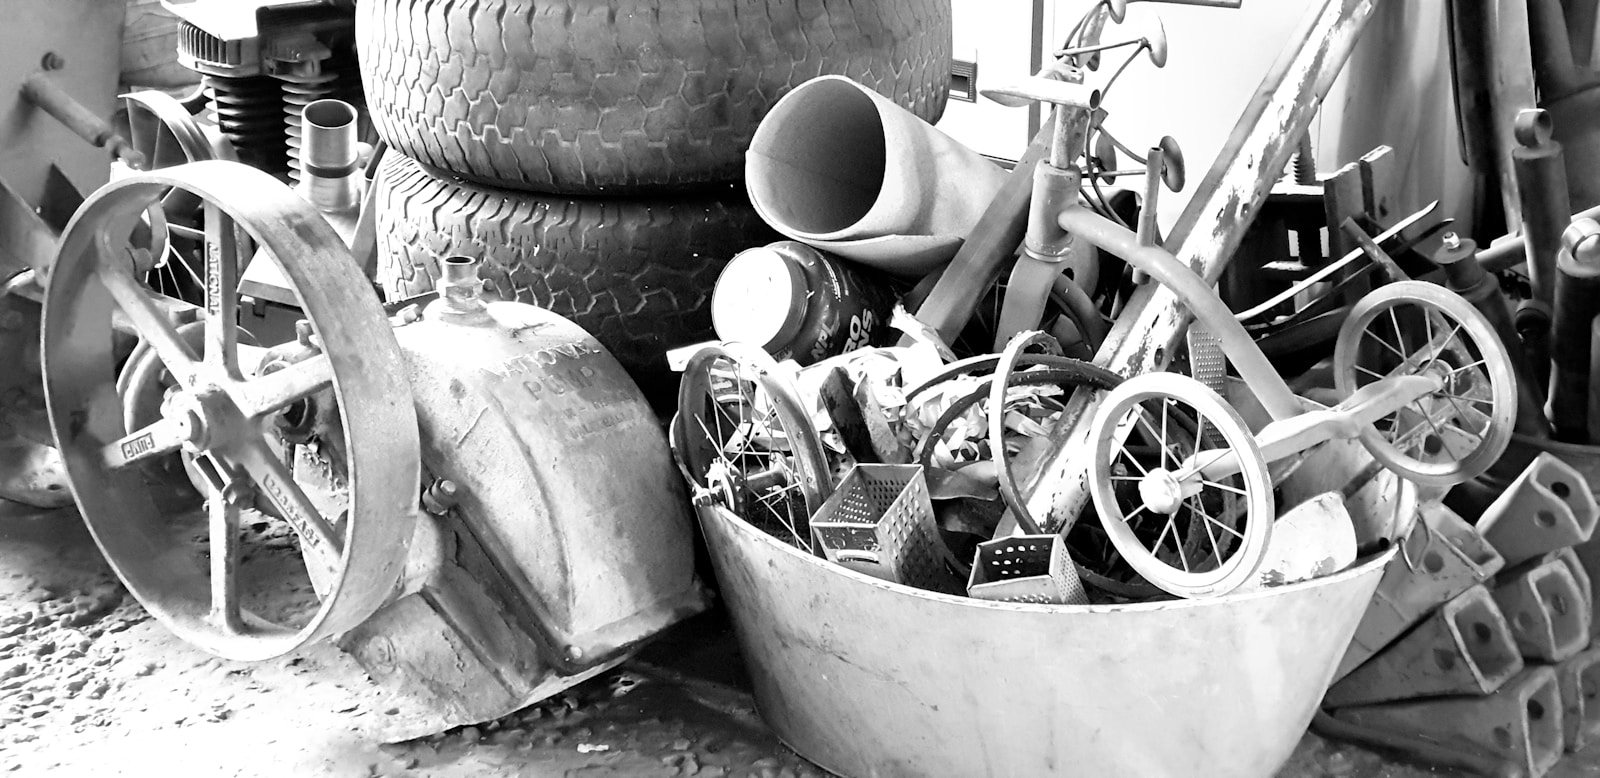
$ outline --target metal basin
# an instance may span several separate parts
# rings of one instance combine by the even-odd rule
[[[1192,776],[1270,776],[1287,759],[1305,730],[1381,576],[1392,549],[1331,577],[1243,595],[1127,606],[1060,606],[999,603],[925,592],[842,569],[775,540],[719,507],[704,507],[698,513],[765,720],[790,747],[820,766],[852,778],[1083,775]]]

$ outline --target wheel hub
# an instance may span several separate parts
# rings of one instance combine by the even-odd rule
[[[1164,469],[1156,468],[1139,481],[1138,488],[1141,499],[1151,510],[1168,515],[1176,513],[1184,498],[1183,485],[1173,473]]]

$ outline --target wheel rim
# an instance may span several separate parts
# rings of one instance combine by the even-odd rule
[[[144,156],[147,170],[159,170],[190,163],[218,159],[236,159],[228,142],[213,125],[205,126],[178,100],[163,92],[149,90],[122,94],[127,137],[132,147]],[[202,204],[199,198],[181,189],[172,189],[161,196],[158,212],[162,217],[161,224],[151,223],[159,249],[153,251],[153,266],[145,278],[150,287],[169,296],[199,304],[204,293],[203,262],[198,249],[204,245]],[[124,170],[113,178],[122,178],[136,171]],[[241,252],[244,259],[248,260],[248,252]]]
[[[1090,477],[1091,496],[1112,544],[1133,569],[1159,588],[1186,598],[1224,594],[1250,580],[1261,564],[1275,515],[1269,473],[1254,438],[1236,412],[1211,390],[1184,375],[1152,372],[1129,380],[1110,392],[1095,419]],[[1217,480],[1200,480],[1193,495],[1178,490],[1175,476],[1186,462],[1204,464],[1229,452],[1238,457],[1239,473]],[[1135,429],[1157,443],[1155,451],[1142,451],[1124,442]],[[1196,420],[1194,430],[1179,434],[1172,418],[1184,413]],[[1201,559],[1193,559],[1188,549],[1201,548]]]
[[[50,420],[81,513],[109,562],[133,594],[168,628],[203,650],[231,659],[256,660],[279,656],[310,642],[349,630],[385,603],[398,579],[415,519],[420,460],[415,413],[400,352],[375,296],[334,231],[309,205],[265,173],[228,162],[203,162],[130,177],[103,187],[84,202],[63,236],[45,304],[43,346],[44,377]],[[125,239],[147,206],[176,186],[203,199],[208,236],[205,359],[197,358],[164,315],[163,306],[135,279]],[[237,229],[252,236],[295,288],[323,354],[265,378],[245,378],[237,357]],[[291,624],[275,621],[244,605],[239,576],[243,558],[241,513],[252,491],[262,494],[288,519],[309,563],[327,568],[333,584],[310,617]],[[331,441],[347,452],[348,511],[342,522],[329,521],[272,451],[267,433],[275,413],[311,395],[325,396],[340,412],[341,435]],[[111,345],[112,309],[131,322],[183,388],[181,408],[133,435],[125,430]],[[160,512],[134,463],[181,448],[195,454],[211,477],[203,534],[209,558],[201,564],[174,518]]]
[[[672,441],[700,499],[718,499],[741,518],[779,538],[808,551],[812,549],[809,520],[831,491],[832,479],[820,438],[804,412],[792,385],[776,371],[776,364],[764,351],[743,345],[730,343],[701,349],[688,363],[680,386],[679,407]]]
[[[1434,284],[1411,281],[1386,285],[1362,298],[1340,331],[1335,348],[1335,384],[1345,396],[1388,375],[1438,373],[1446,385],[1364,430],[1360,440],[1376,460],[1410,480],[1428,486],[1450,486],[1480,475],[1501,456],[1510,440],[1517,403],[1515,379],[1506,349],[1483,316],[1460,296]]]

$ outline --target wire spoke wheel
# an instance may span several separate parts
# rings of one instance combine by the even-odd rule
[[[809,551],[812,547],[809,519],[829,495],[832,481],[828,462],[819,436],[803,409],[795,391],[765,351],[731,343],[704,348],[689,361],[680,385],[679,408],[673,431],[674,446],[700,501],[717,501],[751,524],[788,543]]]
[[[1347,396],[1358,389],[1393,376],[1430,375],[1439,377],[1442,387],[1378,421],[1362,432],[1361,441],[1376,460],[1409,480],[1428,486],[1451,486],[1482,474],[1504,451],[1511,437],[1517,401],[1515,381],[1509,357],[1489,323],[1465,300],[1436,284],[1410,281],[1386,285],[1360,299],[1338,334],[1334,357],[1336,389]]]
[[[149,171],[214,159],[237,160],[231,145],[216,125],[190,113],[183,103],[163,92],[150,90],[121,95],[123,107],[116,121],[133,148],[144,156]],[[204,273],[205,263],[200,253],[204,248],[203,201],[193,193],[181,188],[170,188],[160,196],[158,212],[162,223],[150,223],[150,231],[161,233],[155,237],[146,283],[161,294],[199,304],[205,289]],[[241,231],[238,238],[247,249],[240,252],[241,261],[249,261],[248,236]],[[137,172],[113,165],[113,179],[120,179]]]
[[[1270,477],[1254,438],[1236,412],[1214,392],[1184,375],[1153,372],[1130,379],[1109,394],[1094,420],[1093,453],[1089,475],[1091,494],[1107,537],[1126,563],[1157,588],[1184,597],[1206,597],[1226,593],[1248,581],[1260,567],[1275,515]],[[1237,473],[1208,478],[1201,469],[1230,456],[1237,462]]]

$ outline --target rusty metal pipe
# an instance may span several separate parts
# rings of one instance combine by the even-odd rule
[[[1526,354],[1525,359],[1530,366],[1538,366],[1532,376],[1536,383],[1539,395],[1544,396],[1548,390],[1548,370],[1543,367],[1549,364],[1549,347],[1551,323],[1551,306],[1539,300],[1522,300],[1517,306],[1514,316],[1515,329],[1520,337]]]
[[[1209,283],[1215,283],[1237,249],[1251,223],[1350,54],[1375,8],[1375,0],[1328,0],[1310,14],[1269,71],[1165,243],[1179,259]],[[1050,449],[1027,489],[1029,511],[1048,529],[1065,529],[1090,501],[1085,482],[1092,419],[1099,400],[1079,392],[1069,402],[1052,437]],[[1098,353],[1096,362],[1126,376],[1164,368],[1190,320],[1171,290],[1150,283],[1136,291]]]
[[[1512,269],[1526,260],[1526,243],[1519,239],[1512,239],[1508,236],[1481,250],[1478,256],[1479,263],[1489,272],[1502,272]],[[1600,220],[1600,205],[1573,213],[1568,223],[1587,218]]]
[[[1582,220],[1571,225],[1563,235],[1563,248],[1557,260],[1556,297],[1552,321],[1550,377],[1548,414],[1557,440],[1575,443],[1588,443],[1588,402],[1591,346],[1589,339],[1593,319],[1600,314],[1600,224],[1592,220]]]
[[[136,170],[142,170],[148,165],[144,155],[137,151],[104,120],[82,105],[43,71],[27,76],[22,85],[21,93],[24,98],[57,120],[75,134],[97,148],[108,148],[114,156]]]
[[[1590,321],[1589,342],[1589,387],[1600,387],[1600,315]],[[1587,399],[1587,431],[1589,441],[1600,440],[1600,392],[1590,392]]]
[[[1542,97],[1547,101],[1557,99],[1584,87],[1575,62],[1564,13],[1559,0],[1529,0],[1528,5],[1529,26],[1533,43],[1534,63]]]
[[[1063,210],[1058,219],[1060,226],[1075,237],[1120,257],[1175,293],[1193,315],[1222,341],[1222,349],[1274,419],[1292,418],[1303,412],[1303,406],[1245,329],[1205,280],[1163,248],[1141,245],[1136,234],[1080,206]]]
[[[1522,217],[1522,229],[1530,281],[1535,299],[1550,303],[1554,296],[1556,255],[1561,249],[1561,234],[1568,225],[1571,210],[1562,144],[1553,140],[1553,126],[1549,113],[1539,108],[1521,111],[1516,120],[1514,133],[1518,144],[1512,153]]]

